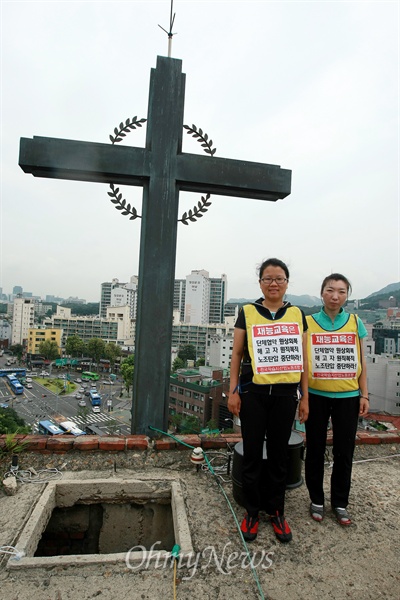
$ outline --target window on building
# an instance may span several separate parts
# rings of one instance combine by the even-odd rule
[[[171,396],[169,400],[170,404],[172,404],[176,405],[176,399],[172,397]]]
[[[191,392],[189,390],[185,390],[185,396],[191,398]]]
[[[178,400],[178,405],[179,407],[183,407],[183,401]]]
[[[190,409],[191,407],[189,403],[185,402],[184,404],[184,408],[186,409]]]
[[[183,396],[184,392],[183,388],[178,388],[178,392],[181,396],[182,394]]]

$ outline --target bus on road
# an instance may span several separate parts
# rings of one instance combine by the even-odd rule
[[[89,372],[85,371],[86,372],[82,372],[81,377],[83,381],[98,381],[100,377],[99,376],[98,374],[93,372]]]
[[[19,377],[25,377],[26,375],[26,369],[24,368],[14,368],[10,367],[8,368],[0,368],[0,377],[3,377],[9,375],[14,375],[18,378]]]
[[[20,395],[24,392],[24,388],[23,386],[16,377],[15,374],[10,374],[5,376],[12,390],[16,395]]]
[[[59,423],[60,427],[64,430],[63,433],[71,434],[75,436],[85,435],[85,432],[80,429],[74,422],[70,421],[64,421]]]
[[[51,421],[49,420],[44,420],[39,422],[38,427],[38,431],[40,434],[47,435],[58,435],[63,434],[66,432],[57,425]]]

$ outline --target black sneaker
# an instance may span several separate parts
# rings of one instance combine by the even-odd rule
[[[259,522],[259,516],[251,517],[246,513],[241,525],[241,530],[243,537],[246,541],[253,541],[256,539],[258,530]]]
[[[292,541],[292,534],[289,526],[283,515],[281,515],[277,512],[275,516],[270,516],[271,523],[273,527],[275,534],[279,541],[286,543]]]

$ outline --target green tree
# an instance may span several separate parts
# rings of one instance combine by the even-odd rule
[[[196,365],[197,367],[204,366],[205,364],[205,358],[203,357],[199,357],[197,360]]]
[[[195,346],[189,344],[180,347],[178,353],[178,357],[182,359],[185,363],[186,366],[188,360],[196,360],[196,350]]]
[[[43,356],[49,360],[54,360],[60,356],[59,349],[55,341],[47,340],[43,340],[39,345],[39,354]]]
[[[183,433],[199,433],[201,429],[200,422],[199,418],[193,415],[185,415],[182,420],[180,426],[180,431]]]
[[[177,370],[185,367],[185,363],[178,355],[174,360],[172,366],[172,372],[176,372]]]
[[[89,303],[85,304],[75,303],[63,303],[63,307],[70,308],[73,315],[81,316],[98,315],[99,313],[99,303]]]
[[[105,342],[100,338],[91,338],[87,343],[86,347],[88,356],[93,359],[93,361],[97,364],[101,358],[103,358],[105,354]]]
[[[126,364],[133,365],[134,367],[135,361],[135,356],[136,355],[132,354],[123,360],[121,364]]]
[[[66,345],[66,354],[73,357],[81,357],[84,355],[86,346],[84,342],[78,335],[72,335],[67,338]]]
[[[5,409],[0,408],[0,434],[15,433],[31,433],[31,427],[26,425],[25,421],[17,414],[15,410],[11,408]]]
[[[216,420],[217,419],[210,419],[206,424],[207,427],[211,430],[218,429],[218,424]]]
[[[11,346],[10,345],[10,349],[13,354],[17,357],[19,362],[21,361],[23,352],[23,346],[20,344],[15,344]]]
[[[121,348],[114,343],[110,342],[105,345],[105,350],[104,357],[110,361],[111,368],[113,369],[116,359],[122,355],[122,351]]]
[[[120,370],[124,383],[126,389],[128,394],[133,383],[134,365],[129,363],[125,361],[121,364]]]

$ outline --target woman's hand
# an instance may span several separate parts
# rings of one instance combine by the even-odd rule
[[[359,416],[366,416],[369,410],[369,400],[366,398],[362,396],[360,398],[360,405]]]
[[[299,420],[302,425],[305,421],[307,421],[309,413],[309,408],[308,395],[306,396],[303,395],[300,400],[299,406],[298,409]]]
[[[239,417],[240,410],[241,406],[241,401],[239,393],[236,391],[234,392],[229,394],[228,403],[228,410],[235,416]]]

